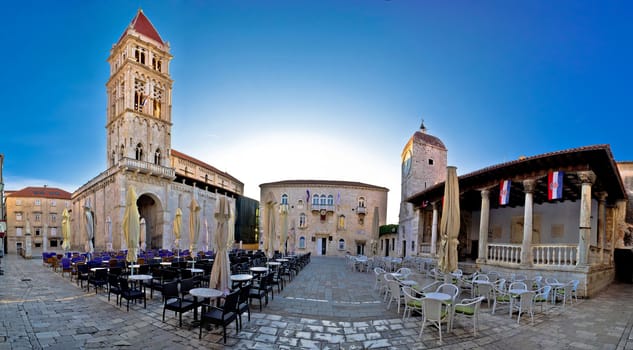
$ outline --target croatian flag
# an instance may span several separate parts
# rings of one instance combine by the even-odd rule
[[[548,200],[562,199],[563,182],[563,178],[564,172],[560,171],[554,171],[548,173]]]
[[[500,182],[499,203],[501,205],[506,205],[509,203],[510,195],[510,189],[511,181],[509,180],[504,180]]]

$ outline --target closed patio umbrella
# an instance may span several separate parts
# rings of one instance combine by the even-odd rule
[[[224,292],[228,292],[230,288],[230,266],[228,252],[229,245],[233,236],[233,223],[234,219],[230,204],[226,198],[222,197],[219,201],[217,209],[214,215],[216,220],[217,225],[216,232],[214,236],[214,247],[216,254],[211,273],[209,286],[216,289]]]
[[[71,246],[70,239],[71,241],[70,222],[70,215],[67,208],[64,208],[63,212],[62,213],[62,220],[61,224],[63,241],[62,246],[62,250],[66,251],[70,250]]]
[[[447,174],[444,191],[444,198],[442,210],[442,215],[440,223],[441,248],[439,253],[438,264],[441,271],[445,273],[449,273],[454,271],[458,268],[457,255],[458,236],[460,228],[459,184],[456,172],[456,167],[450,165],[447,169]]]
[[[147,237],[146,230],[146,222],[144,218],[141,218],[140,221],[140,246],[141,250],[145,251],[146,249],[146,241]]]
[[[276,236],[276,225],[275,221],[274,204],[269,202],[268,207],[268,217],[266,233],[267,240],[266,241],[266,252],[269,258],[272,258],[274,254],[274,244]]]
[[[189,227],[190,235],[189,240],[190,238],[190,253],[192,257],[195,257],[198,245],[199,234],[200,228],[200,216],[199,218],[200,207],[193,197],[190,206]]]
[[[175,237],[174,246],[178,253],[179,254],[182,225],[182,210],[179,208],[177,208],[175,216],[173,225],[174,237]]]
[[[86,244],[86,253],[93,253],[94,251],[93,238],[94,240],[94,220],[93,213],[88,202],[84,206],[84,211],[86,222],[85,220],[86,234],[87,241]]]
[[[279,244],[279,252],[281,252],[285,254],[287,254],[287,245],[286,245],[288,237],[288,214],[287,209],[282,207],[281,213],[281,236]]]
[[[137,257],[139,244],[140,226],[140,217],[136,201],[137,199],[136,193],[134,187],[130,185],[126,195],[126,204],[123,221],[123,230],[128,249],[126,260],[128,262],[133,263],[137,261]]]

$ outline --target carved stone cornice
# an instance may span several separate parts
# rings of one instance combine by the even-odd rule
[[[592,184],[596,181],[596,176],[594,172],[592,171],[580,171],[576,173],[581,183],[588,183]]]

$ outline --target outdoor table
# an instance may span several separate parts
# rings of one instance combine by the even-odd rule
[[[203,269],[195,268],[188,268],[186,269],[192,272],[192,274],[200,274],[204,273],[204,270]]]
[[[399,283],[405,286],[413,286],[418,284],[419,283],[413,280],[401,280],[403,281],[399,281]]]
[[[98,270],[104,269],[108,269],[105,267],[92,267],[94,268],[90,268],[90,271],[94,273],[95,272]]]
[[[218,290],[210,288],[194,288],[189,290],[189,294],[193,296],[195,300],[196,304],[199,297],[205,299],[216,299],[224,295],[224,293]],[[197,306],[194,309],[194,324],[197,320]]]
[[[153,278],[153,276],[145,274],[139,274],[135,275],[129,275],[127,279],[135,282],[140,281],[145,281],[152,280]],[[145,293],[146,289],[145,285],[143,284],[140,285],[143,287],[143,293]]]
[[[244,282],[249,281],[253,279],[253,275],[247,274],[238,274],[234,275],[231,275],[230,278],[231,280],[239,283],[239,287],[241,288]]]
[[[556,294],[558,289],[563,287],[566,284],[559,282],[554,282],[547,284],[553,289],[551,290],[552,296],[552,304],[555,304],[556,302]]]
[[[399,279],[403,277],[404,277],[404,275],[399,273],[390,273],[394,278]]]
[[[287,262],[290,260],[282,258],[280,259],[276,259],[277,262]]]
[[[160,265],[163,266],[170,266],[173,264],[170,262],[161,262]]]
[[[447,301],[451,300],[451,296],[449,294],[437,292],[430,292],[428,293],[424,293],[424,297],[443,301]]]
[[[270,266],[276,267],[281,265],[281,262],[267,262],[266,264]]]
[[[519,296],[523,293],[525,293],[529,291],[526,289],[509,289],[508,292],[511,296],[510,298],[510,302],[509,313],[511,317],[512,315],[513,309],[513,305],[515,300],[517,296]]]

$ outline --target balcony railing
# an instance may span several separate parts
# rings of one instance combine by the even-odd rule
[[[319,211],[324,210],[328,212],[333,212],[335,211],[335,207],[332,203],[332,205],[322,204],[312,204],[311,206],[311,210],[314,211]]]
[[[175,169],[147,162],[129,158],[122,158],[119,164],[119,167],[124,168],[129,171],[140,172],[138,173],[149,174],[155,176],[172,179],[175,178]]]
[[[487,249],[487,261],[491,262],[511,264],[519,264],[521,258],[522,246],[519,244],[488,244]]]
[[[532,245],[533,265],[562,266],[575,266],[578,262],[578,244],[540,244],[538,245]]]
[[[358,206],[356,210],[357,214],[364,214],[362,215],[366,214],[366,207],[364,207]]]

